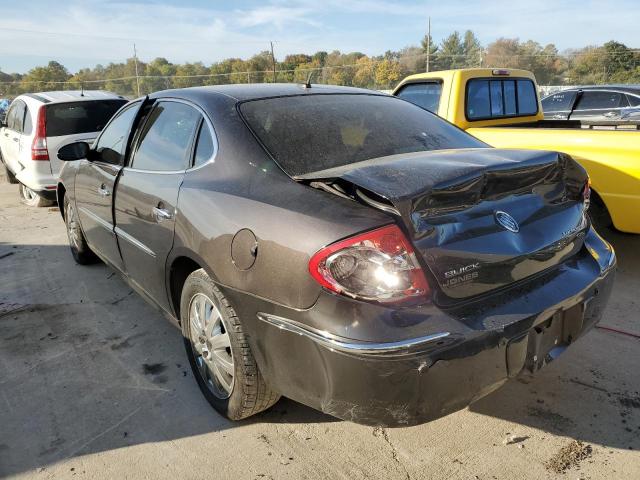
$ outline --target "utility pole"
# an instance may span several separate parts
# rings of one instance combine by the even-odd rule
[[[427,74],[430,70],[430,58],[431,38],[431,20],[429,15],[428,20],[428,25],[427,46],[427,52],[426,69]]]
[[[276,81],[276,62],[274,54],[274,50],[273,43],[272,41],[270,42],[272,59],[273,71],[273,83],[277,82]]]
[[[137,52],[135,42],[133,45],[134,52],[135,72],[136,76],[137,92],[137,96],[140,97],[140,85],[139,80],[138,69]]]

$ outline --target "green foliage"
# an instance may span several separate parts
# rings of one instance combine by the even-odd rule
[[[283,82],[304,83],[312,73],[312,83],[325,83],[369,88],[390,89],[406,75],[426,71],[427,41],[426,35],[419,46],[409,46],[397,51],[387,51],[381,56],[368,56],[360,52],[319,51],[312,55],[296,53],[286,55],[283,60],[275,64],[276,73],[274,77],[274,61],[270,51],[262,51],[248,59],[230,58],[206,66],[202,62],[174,64],[161,57],[147,63],[131,58],[122,63],[113,63],[82,69],[71,75],[64,66],[55,61],[32,69],[24,75],[0,73],[0,96],[12,96],[25,92],[70,89],[104,89],[132,97],[163,89],[236,83]],[[533,71],[540,84],[640,83],[640,52],[613,40],[601,46],[591,46],[561,54],[553,44],[543,46],[536,41],[500,38],[483,48],[474,33],[469,30],[461,34],[455,31],[439,42],[430,40],[430,70],[485,66],[490,67],[520,68]]]

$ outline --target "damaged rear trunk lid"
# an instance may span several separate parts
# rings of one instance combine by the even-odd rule
[[[416,247],[416,252],[428,267],[443,293],[455,300],[480,294],[520,281],[560,264],[582,249],[584,233],[587,227],[583,194],[588,178],[585,171],[568,156],[555,152],[479,148],[409,153],[373,159],[295,177],[318,188],[352,198],[394,215],[405,227]]]

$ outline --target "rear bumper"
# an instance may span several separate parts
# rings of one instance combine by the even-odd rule
[[[463,408],[501,386],[509,379],[525,371],[534,372],[550,361],[598,322],[610,295],[615,275],[615,253],[594,231],[590,231],[582,257],[562,266],[553,276],[538,279],[527,289],[521,289],[520,295],[508,292],[491,297],[491,305],[469,305],[437,314],[425,311],[419,320],[413,312],[397,312],[389,318],[400,325],[409,322],[427,326],[423,335],[380,341],[359,341],[310,326],[322,312],[322,297],[313,309],[302,312],[286,311],[281,307],[262,305],[266,310],[254,314],[255,322],[243,310],[256,307],[255,299],[238,303],[243,294],[228,292],[247,325],[250,342],[262,373],[270,384],[284,395],[339,418],[369,425],[403,426],[423,423]],[[385,318],[367,318],[351,304],[346,310],[334,305],[332,321],[370,322],[386,322]],[[336,305],[343,298],[333,296],[330,300]]]

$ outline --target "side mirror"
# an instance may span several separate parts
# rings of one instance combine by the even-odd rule
[[[76,142],[64,146],[60,148],[57,155],[59,160],[66,161],[73,161],[83,159],[88,157],[90,151],[90,147],[88,143],[84,142]]]

